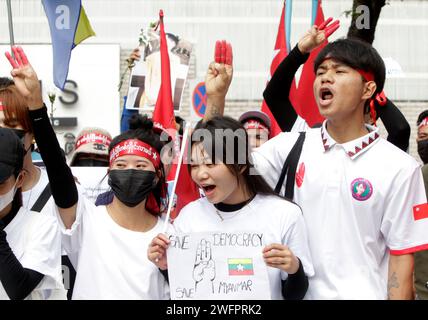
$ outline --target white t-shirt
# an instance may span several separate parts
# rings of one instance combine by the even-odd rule
[[[180,215],[174,220],[174,227],[177,232],[187,233],[198,232],[220,231],[224,232],[231,231],[235,232],[240,231],[256,231],[263,234],[265,245],[276,243],[287,245],[290,249],[302,262],[305,272],[309,277],[313,275],[313,270],[311,258],[309,251],[304,221],[299,206],[275,196],[256,195],[253,200],[244,207],[238,211],[232,212],[223,212],[219,211],[224,218],[223,222],[216,212],[216,208],[205,197],[192,202],[187,205],[181,210]],[[281,279],[284,280],[289,276],[284,272],[277,268],[267,267],[272,299],[282,299],[281,286]]]
[[[97,300],[112,299],[169,299],[169,287],[164,277],[156,266],[148,260],[147,255],[148,245],[156,235],[162,232],[164,222],[159,218],[156,226],[147,232],[137,232],[126,229],[120,226],[110,217],[105,206],[96,207],[90,200],[80,196],[77,206],[76,220],[70,229],[66,230],[58,212],[57,213],[63,235],[62,239],[63,247],[69,255],[71,261],[76,268],[77,274],[73,294],[73,299],[93,299]],[[78,261],[74,261],[75,255]]]
[[[387,277],[389,254],[400,254],[412,252],[428,247],[428,219],[414,219],[414,206],[427,203],[420,167],[416,160],[379,136],[377,128],[366,126],[371,132],[358,139],[342,144],[337,144],[328,134],[324,122],[323,127],[307,130],[306,137],[297,169],[294,191],[294,201],[301,206],[308,231],[309,242],[316,275],[311,279],[307,297],[315,299],[385,299],[387,295]],[[275,187],[285,159],[298,137],[298,133],[281,133],[263,145],[252,154],[257,169],[270,185]]]
[[[32,189],[22,192],[23,206],[29,210],[31,210],[33,206],[40,196],[45,188],[49,181],[46,169],[45,167],[37,167],[40,171],[39,181],[34,185]],[[42,209],[41,213],[47,214],[51,214],[55,205],[54,200],[51,195],[48,200]]]
[[[57,220],[51,216],[38,214],[21,207],[17,214],[4,230],[7,234],[6,238],[8,243],[16,257],[24,268],[30,269],[38,272],[44,275],[40,283],[26,299],[27,300],[52,298],[52,294],[58,290],[64,293],[62,299],[66,298],[62,282],[61,255],[61,238]],[[0,300],[9,300],[8,296],[0,281]]]

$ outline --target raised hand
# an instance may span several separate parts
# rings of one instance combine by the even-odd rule
[[[213,285],[212,281],[214,280],[215,276],[215,264],[212,258],[211,242],[202,239],[198,246],[195,259],[195,263],[193,273],[193,277],[195,281],[195,288],[197,289],[199,284],[204,283],[208,285],[212,291],[213,289]]]
[[[162,270],[166,270],[167,268],[167,260],[166,251],[168,247],[170,242],[168,238],[163,234],[158,234],[152,241],[149,245],[147,254],[150,261],[155,264],[158,268]]]
[[[18,46],[19,47],[15,46],[11,48],[15,56],[13,58],[9,52],[5,52],[6,57],[10,63],[13,68],[11,72],[14,82],[16,87],[20,93],[26,100],[28,106],[30,110],[34,110],[43,107],[43,100],[41,94],[41,89],[39,80],[36,73],[29,62],[27,57],[22,48]]]
[[[215,52],[214,57],[214,61],[210,63],[205,80],[206,92],[208,96],[225,96],[232,80],[233,72],[233,55],[232,48],[231,44],[223,40],[221,41],[216,41]]]
[[[293,274],[297,272],[299,268],[299,260],[287,246],[280,244],[273,243],[267,246],[263,249],[263,257],[266,264],[271,267],[277,268],[286,272],[289,274]]]
[[[336,20],[332,22],[333,18],[330,17],[318,26],[315,25],[299,40],[298,45],[299,50],[303,53],[308,53],[320,45],[332,34],[340,27],[340,21]]]

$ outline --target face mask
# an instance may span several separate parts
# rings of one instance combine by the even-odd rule
[[[11,129],[18,137],[21,141],[23,141],[26,133],[24,130],[20,129]]]
[[[19,129],[13,129],[13,128],[10,130],[14,131],[14,132],[18,137],[21,141],[24,146],[25,133],[26,134],[25,130]],[[31,149],[32,145],[30,145],[28,149],[25,150],[25,154],[27,154],[30,149]]]
[[[428,163],[428,140],[421,140],[423,141],[418,141],[417,144],[418,153],[424,164]]]
[[[8,205],[12,202],[16,192],[16,187],[15,189],[16,182],[15,185],[5,194],[0,196],[0,211],[2,210]]]
[[[130,169],[120,170],[115,169],[109,172],[109,176],[108,183],[111,187],[115,196],[128,207],[134,207],[146,199],[148,195],[153,189],[155,185],[155,179],[156,175],[155,172],[143,170]]]
[[[82,167],[106,167],[108,166],[108,162],[103,160],[96,159],[92,159],[88,158],[89,159],[80,159],[76,161],[75,162],[73,166]]]

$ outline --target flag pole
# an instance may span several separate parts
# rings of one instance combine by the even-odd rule
[[[169,200],[167,212],[163,229],[163,233],[167,233],[166,232],[170,218],[172,207],[174,197],[176,188],[178,181],[180,171],[182,162],[183,162],[183,157],[186,147],[187,143],[189,139],[188,135],[190,128],[190,122],[186,122],[185,130],[183,135],[183,139],[182,143],[179,157],[173,186],[172,191],[170,195]]]
[[[15,44],[14,39],[13,27],[12,16],[11,4],[11,0],[6,0],[8,13],[9,34],[10,38],[10,44],[11,48],[12,56],[14,55],[13,52],[12,48],[14,45]]]

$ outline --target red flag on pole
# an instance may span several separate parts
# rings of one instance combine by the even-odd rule
[[[178,156],[179,150],[178,141],[176,141],[176,128],[172,95],[170,69],[170,63],[166,38],[163,19],[164,15],[163,10],[160,10],[159,14],[160,22],[160,45],[161,67],[161,83],[157,99],[152,118],[155,126],[156,127],[168,132],[174,144],[175,155]],[[175,175],[176,168],[176,164],[172,164],[171,169],[167,178],[167,181],[173,180]]]
[[[286,25],[285,26],[286,6],[286,0],[284,3],[280,20],[274,51],[275,55],[272,61],[270,71],[270,75],[272,76],[279,65],[282,61],[288,54],[288,44],[290,39],[287,38]],[[261,111],[262,111],[269,115],[272,124],[271,133],[271,138],[282,132],[279,126],[270,111],[264,100],[262,104]],[[295,100],[296,94],[296,86],[294,80],[290,90],[290,101],[296,106]],[[288,20],[291,12],[286,16]],[[291,6],[286,9],[291,10]]]
[[[179,175],[175,182],[178,161],[180,150],[180,142],[176,132],[176,127],[172,95],[170,71],[170,63],[163,20],[164,14],[161,9],[159,13],[160,21],[160,44],[161,66],[161,84],[157,100],[153,114],[153,122],[156,127],[168,132],[172,138],[174,147],[175,157],[168,176],[166,180],[176,184],[175,194],[177,198],[176,208],[171,213],[172,220],[177,216],[179,212],[186,204],[199,198],[200,196],[198,187],[192,180],[189,174],[187,167],[188,160],[186,158],[187,152],[184,153],[184,157],[181,165]],[[174,201],[174,196],[172,193],[170,201]],[[182,138],[188,139],[186,136]]]
[[[313,93],[313,84],[315,80],[315,75],[313,68],[315,59],[319,53],[327,44],[328,40],[327,39],[324,43],[312,51],[307,61],[304,65],[298,86],[295,102],[293,100],[293,105],[296,106],[296,110],[303,119],[307,122],[310,127],[318,123],[322,123],[324,119],[320,114]],[[324,20],[324,16],[322,6],[322,0],[318,0],[315,19],[312,23],[319,26]]]

